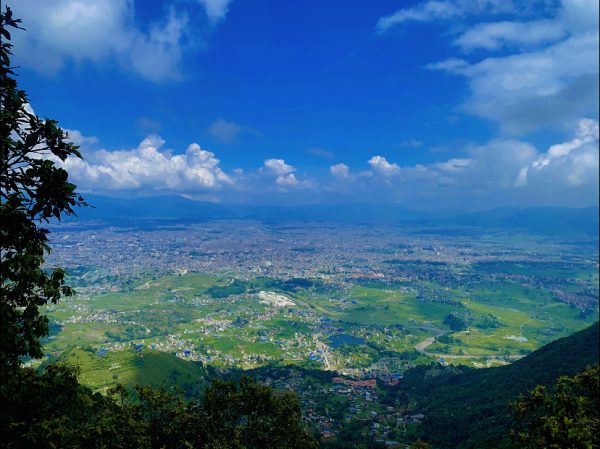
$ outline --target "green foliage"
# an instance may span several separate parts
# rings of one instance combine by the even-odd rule
[[[565,448],[574,449],[586,449],[600,446],[600,432],[598,402],[600,395],[599,386],[600,380],[599,369],[597,365],[573,377],[563,376],[558,380],[554,389],[550,391],[544,385],[538,385],[533,391],[512,404],[512,411],[517,424],[511,433],[516,447],[524,449],[561,449]]]
[[[444,320],[444,324],[448,326],[453,332],[463,331],[468,329],[468,325],[466,321],[461,317],[460,317],[454,313],[450,313],[452,314],[448,314]]]
[[[215,382],[206,389],[202,400],[185,402],[181,391],[147,386],[136,386],[132,389],[119,385],[109,390],[107,395],[95,393],[79,384],[76,370],[67,364],[51,364],[40,374],[30,369],[21,369],[1,388],[0,438],[7,447],[16,448],[44,447],[71,448],[191,449],[263,449],[272,448],[305,449],[316,448],[316,443],[308,434],[301,423],[299,403],[293,394],[274,396],[272,390],[245,378],[238,382]]]
[[[48,321],[39,311],[40,307],[50,302],[56,303],[62,295],[72,295],[72,291],[64,282],[65,272],[59,268],[49,272],[42,269],[45,253],[49,251],[47,243],[47,230],[39,225],[73,213],[76,206],[84,204],[83,199],[75,192],[75,186],[68,181],[68,173],[57,165],[56,161],[64,161],[69,157],[80,157],[77,147],[68,141],[68,136],[54,120],[38,118],[29,108],[26,93],[17,88],[14,72],[10,64],[11,49],[9,28],[19,29],[19,20],[13,18],[11,10],[7,7],[4,12],[0,12],[0,31],[2,38],[0,53],[0,219],[1,225],[0,237],[0,377],[19,367],[19,357],[26,355],[37,357],[42,356],[39,338],[48,334]]]
[[[222,445],[216,447],[281,448],[315,448],[316,444],[301,427],[301,413],[299,404],[294,395],[290,393],[274,396],[271,389],[243,377],[239,383],[216,381],[206,390],[202,403],[203,412],[207,419],[207,435],[209,440]],[[225,445],[232,442],[236,443],[232,446]]]
[[[507,443],[513,422],[507,403],[539,385],[551,386],[562,375],[574,375],[584,370],[589,365],[597,365],[599,358],[599,327],[597,323],[573,335],[556,341],[509,365],[487,369],[472,369],[465,367],[449,367],[419,366],[406,372],[401,385],[401,392],[407,394],[406,404],[416,403],[416,412],[424,414],[425,418],[418,430],[419,436],[434,447],[441,449],[461,449],[497,447]]]
[[[207,293],[213,298],[224,298],[233,295],[245,293],[247,289],[247,286],[245,282],[235,279],[224,286],[212,286],[207,289]]]

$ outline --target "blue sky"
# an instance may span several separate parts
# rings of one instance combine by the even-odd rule
[[[357,2],[200,0],[148,1],[106,0],[8,1],[29,31],[15,34],[15,61],[21,66],[19,84],[28,91],[35,113],[58,119],[82,148],[84,161],[69,160],[65,165],[82,191],[111,195],[132,196],[174,193],[209,201],[278,204],[362,202],[368,201],[397,203],[412,207],[458,207],[470,209],[509,205],[598,205],[598,0],[511,2],[507,0],[449,0]]]

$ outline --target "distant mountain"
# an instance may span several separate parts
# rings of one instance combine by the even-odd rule
[[[457,225],[472,226],[486,228],[509,229],[521,230],[533,233],[560,235],[566,233],[572,234],[579,233],[591,236],[598,236],[599,224],[599,207],[577,208],[551,207],[523,209],[515,208],[502,208],[460,215],[452,217],[449,221]]]
[[[193,201],[176,195],[155,197],[147,197],[132,199],[128,199],[90,195],[85,195],[85,199],[92,207],[77,208],[77,220],[100,220],[119,224],[124,223],[130,223],[142,220],[149,220],[186,221],[193,220],[202,221],[236,217],[233,211],[228,207],[208,202]]]
[[[67,221],[94,221],[117,226],[150,226],[154,224],[199,222],[228,219],[252,219],[270,223],[279,223],[287,221],[306,221],[363,224],[408,224],[428,228],[433,232],[453,234],[460,228],[473,232],[491,230],[510,230],[567,237],[597,238],[599,231],[599,207],[579,208],[549,207],[524,209],[516,208],[502,208],[470,213],[461,213],[449,210],[410,210],[396,205],[380,204],[303,205],[295,206],[281,206],[227,205],[196,201],[174,195],[131,199],[86,195],[86,199],[93,207],[77,209],[78,216]]]
[[[402,388],[417,405],[417,412],[427,416],[420,426],[421,437],[437,448],[460,449],[501,447],[508,437],[511,424],[507,404],[540,384],[551,386],[561,374],[571,376],[584,370],[587,366],[599,364],[599,326],[597,321],[594,325],[571,336],[554,341],[525,357],[507,366],[485,369],[465,369],[432,377],[432,367],[418,367],[406,373]]]

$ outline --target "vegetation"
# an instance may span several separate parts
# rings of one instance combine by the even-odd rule
[[[3,398],[1,428],[2,440],[6,447],[21,448],[32,447],[153,449],[166,448],[202,448],[211,449],[270,448],[309,449],[317,446],[301,426],[299,404],[292,394],[274,396],[271,390],[245,378],[238,382],[215,382],[206,389],[201,400],[184,401],[181,391],[137,385],[132,390],[117,385],[104,396],[78,384],[76,370],[68,365],[52,364],[41,374],[29,369],[20,369],[12,384],[12,394]]]
[[[535,395],[521,406],[523,412],[522,425],[526,427],[529,421],[525,418],[528,413],[541,414],[543,410],[551,410],[547,403],[539,398],[563,375],[573,376],[598,363],[599,345],[599,328],[597,322],[592,326],[569,337],[560,339],[507,366],[478,370],[465,367],[448,367],[444,369],[434,366],[420,366],[406,372],[397,394],[403,395],[407,403],[416,403],[416,410],[426,416],[419,428],[419,436],[436,448],[478,448],[497,447],[508,444],[513,420],[507,403],[518,399],[520,394],[524,394],[540,385]],[[585,409],[588,403],[580,404],[576,398],[580,389],[567,387],[571,383],[562,380],[562,397],[568,403],[579,404]],[[591,388],[586,397],[598,398],[597,391]],[[588,425],[581,421],[583,428]],[[540,402],[547,405],[534,405]],[[566,403],[560,406],[568,408]],[[584,447],[580,446],[562,446],[567,447]]]
[[[49,250],[47,235],[48,231],[39,225],[73,213],[76,206],[84,204],[82,197],[77,194],[74,185],[68,182],[68,173],[54,162],[65,161],[67,157],[80,157],[76,146],[69,142],[67,133],[59,128],[56,121],[37,117],[30,109],[26,93],[18,88],[10,62],[11,48],[9,26],[18,30],[20,21],[14,18],[10,9],[6,8],[5,12],[0,13],[0,33],[2,37],[0,48],[0,179],[0,281],[0,376],[4,377],[19,366],[21,356],[41,357],[42,353],[39,339],[48,333],[48,320],[40,312],[40,307],[50,302],[56,303],[62,295],[70,296],[74,292],[64,282],[65,272],[60,269],[49,271],[42,269],[43,257]]]
[[[600,426],[598,404],[600,396],[600,382],[599,367],[591,367],[573,377],[564,376],[560,377],[554,388],[550,389],[542,385],[538,385],[532,392],[512,404],[512,410],[517,426],[511,433],[516,448],[529,449],[593,448],[600,446]]]

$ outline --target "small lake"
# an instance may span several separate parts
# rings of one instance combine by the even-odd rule
[[[344,345],[358,345],[365,344],[365,340],[363,338],[357,337],[351,335],[343,334],[337,334],[329,337],[328,340],[329,345],[334,348],[337,348]]]

